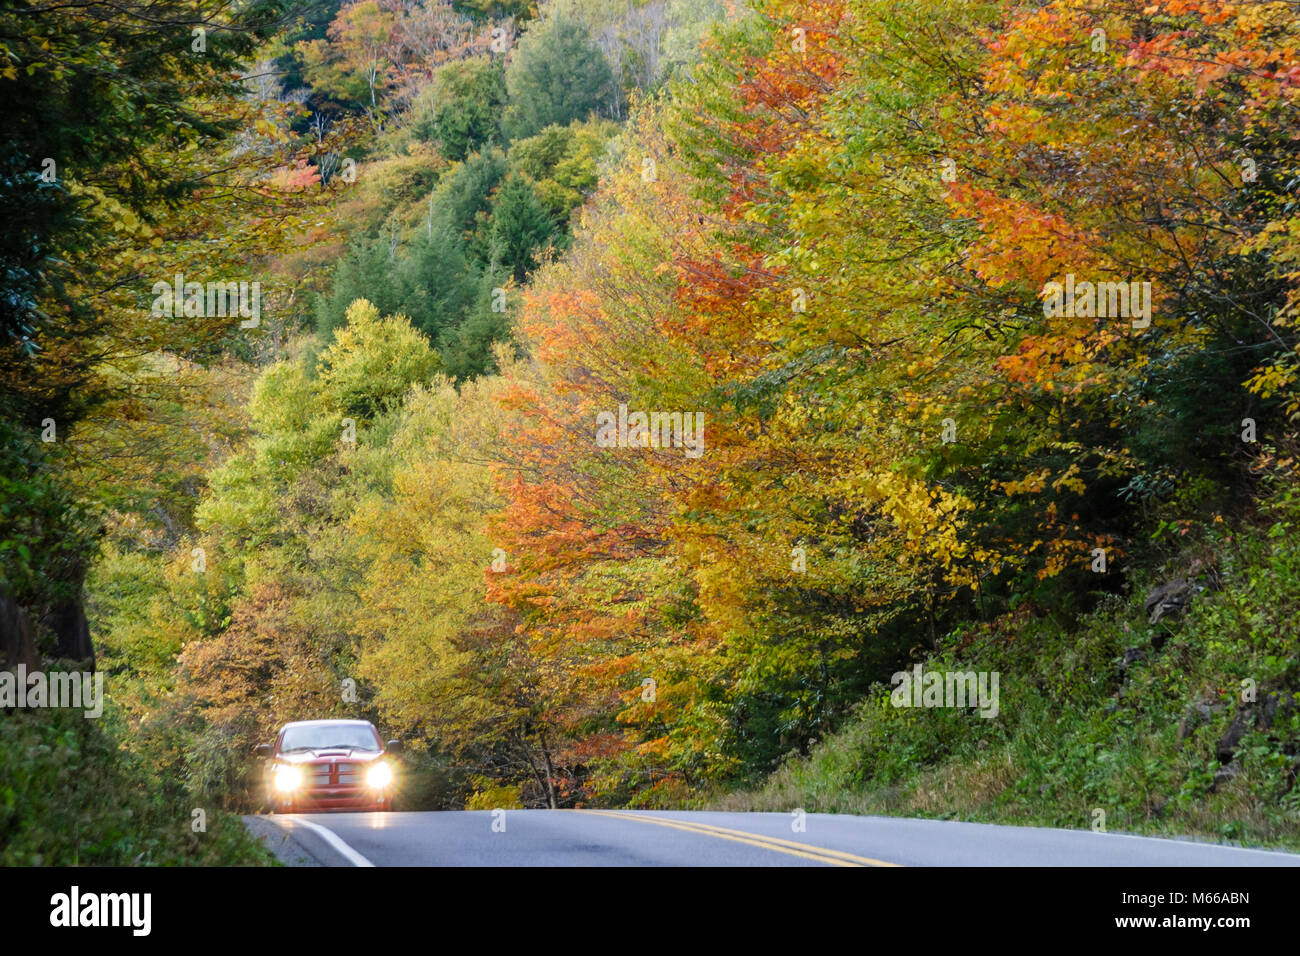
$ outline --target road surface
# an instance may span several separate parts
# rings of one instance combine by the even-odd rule
[[[677,811],[513,810],[503,811],[308,814],[244,817],[247,826],[287,864],[311,866],[1107,866],[1300,866],[1300,855],[1158,838],[1068,830],[898,818],[809,813],[799,822],[792,814]]]

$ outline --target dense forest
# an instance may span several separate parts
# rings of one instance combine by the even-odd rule
[[[0,242],[0,635],[6,664],[93,666],[106,675],[109,705],[97,722],[54,711],[0,712],[0,861],[156,862],[258,859],[228,812],[259,808],[255,747],[289,719],[363,716],[408,743],[400,802],[408,808],[734,805],[899,811],[1089,827],[1099,807],[1122,824],[1300,843],[1300,444],[1300,18],[1282,0],[539,0],[144,0],[66,5],[27,0],[0,9],[0,97],[8,121],[0,200],[10,227]],[[1000,673],[1000,713],[891,707],[890,677],[921,663]]]

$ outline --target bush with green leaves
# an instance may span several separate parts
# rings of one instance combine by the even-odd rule
[[[249,834],[238,817],[219,810],[216,804],[191,793],[175,781],[165,783],[153,764],[123,746],[126,731],[110,709],[100,720],[86,720],[79,711],[49,709],[0,713],[0,866],[267,865],[274,860]]]

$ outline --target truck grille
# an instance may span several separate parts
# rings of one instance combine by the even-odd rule
[[[363,782],[363,766],[355,762],[340,762],[323,761],[310,763],[308,770],[308,777],[311,788],[338,787],[361,787]]]

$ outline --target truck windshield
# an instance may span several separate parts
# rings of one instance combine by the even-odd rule
[[[291,726],[286,729],[279,749],[281,753],[308,750],[341,749],[359,749],[378,752],[382,747],[377,734],[373,728],[367,725],[347,724],[322,724],[318,725]]]

